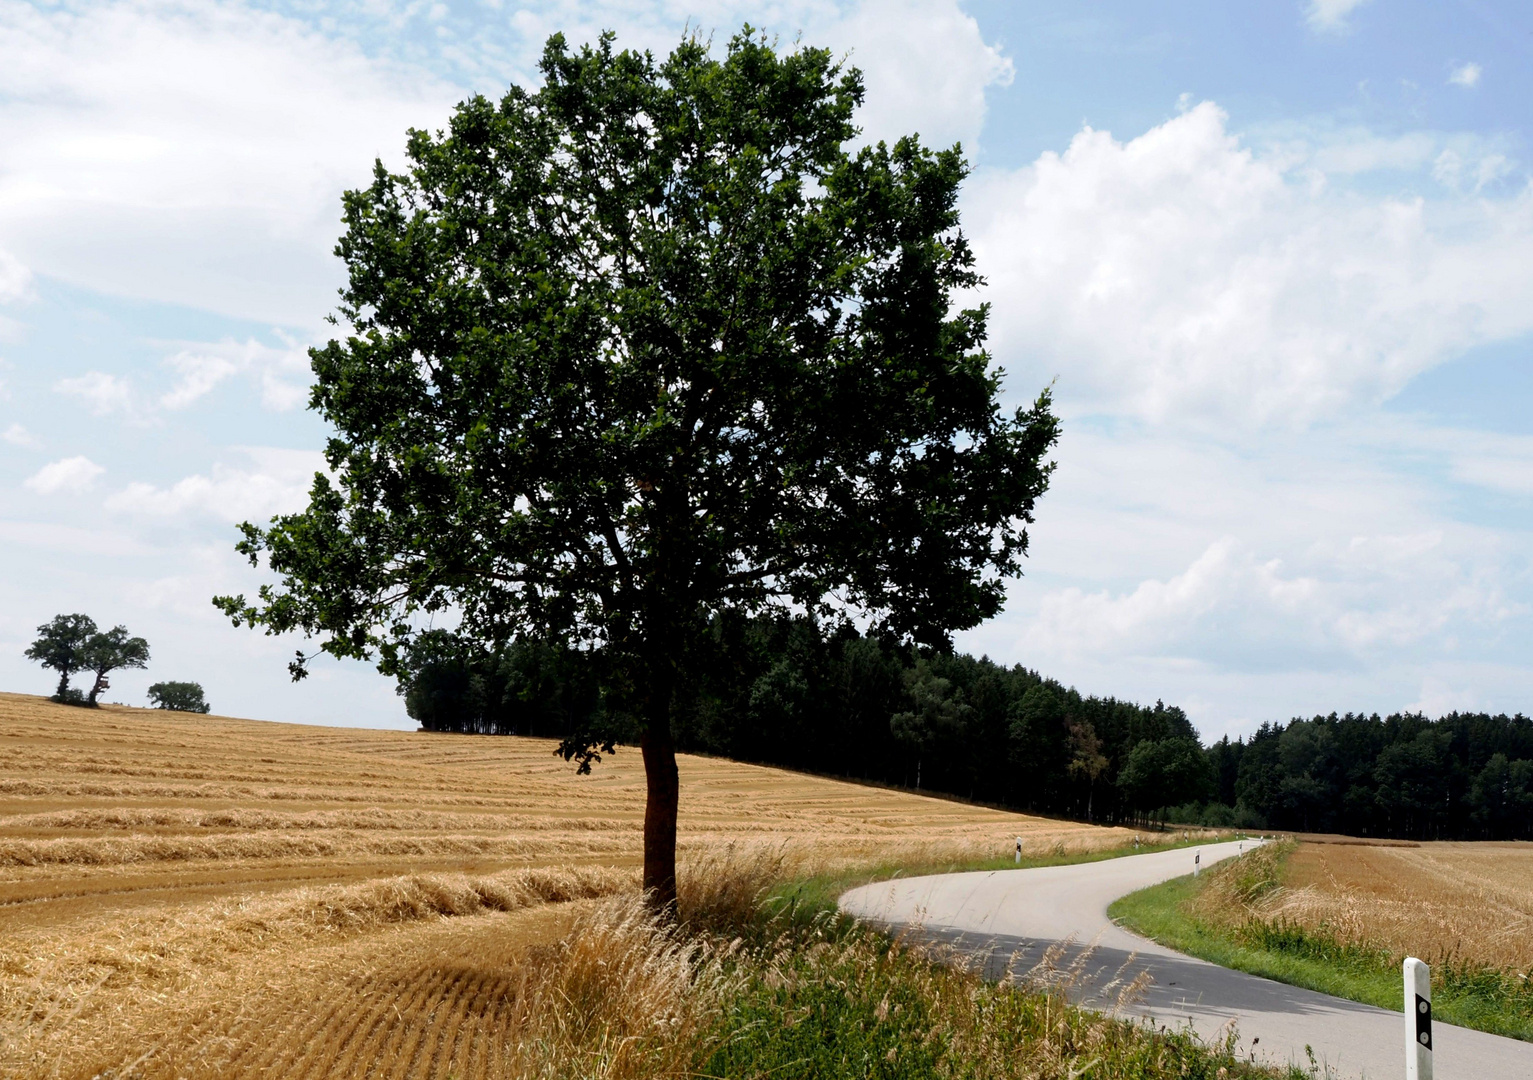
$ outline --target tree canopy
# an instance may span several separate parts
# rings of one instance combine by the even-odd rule
[[[128,668],[146,669],[149,658],[149,645],[143,637],[131,637],[125,626],[119,625],[108,631],[95,634],[87,641],[84,652],[85,669],[92,671],[95,677],[85,703],[94,708],[101,692],[110,687],[107,676],[111,671]]]
[[[149,647],[146,639],[130,636],[125,626],[119,625],[108,631],[99,631],[96,622],[90,616],[78,614],[60,615],[38,628],[39,637],[25,652],[26,657],[60,673],[60,681],[52,699],[62,703],[95,707],[100,693],[109,687],[108,672],[124,668],[145,668],[149,658]],[[79,671],[91,672],[95,677],[90,690],[84,694],[68,685],[70,676]]]
[[[70,615],[56,615],[53,619],[37,628],[38,637],[25,653],[26,658],[39,663],[45,668],[59,672],[59,683],[54,695],[54,700],[65,701],[70,698],[69,676],[86,667],[86,645],[98,631],[96,622],[87,615],[77,613]]]
[[[1058,428],[1047,393],[1008,415],[999,406],[1001,374],[983,348],[988,309],[954,304],[979,282],[955,206],[966,166],[959,148],[930,151],[913,138],[851,150],[862,78],[815,47],[782,52],[746,29],[715,59],[706,43],[689,37],[665,59],[614,49],[611,35],[576,51],[555,35],[541,57],[542,87],[462,102],[442,133],[410,132],[404,173],[376,165],[371,186],[344,195],[342,336],[311,352],[316,381],[311,404],[335,429],[306,511],[244,529],[240,550],[281,577],[258,595],[216,600],[235,622],[314,634],[333,656],[373,658],[390,674],[429,620],[451,620],[459,637],[489,644],[527,637],[598,649],[631,702],[647,773],[644,884],[662,905],[674,895],[677,787],[673,722],[678,688],[698,661],[710,616],[781,608],[859,622],[874,634],[936,646],[1001,610],[1005,578],[1017,576]],[[585,767],[612,746],[610,732],[573,731],[563,749]]]
[[[203,688],[199,683],[187,681],[165,681],[152,684],[148,689],[148,695],[152,705],[156,708],[167,710],[207,714],[211,709],[206,701]]]

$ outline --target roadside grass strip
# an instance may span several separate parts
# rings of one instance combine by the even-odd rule
[[[1406,953],[1361,939],[1344,939],[1326,922],[1310,927],[1286,918],[1264,918],[1261,911],[1281,889],[1284,864],[1297,845],[1289,841],[1267,846],[1216,867],[1200,877],[1185,876],[1130,894],[1111,905],[1107,912],[1116,922],[1165,946],[1220,965],[1281,982],[1394,1011],[1401,1010],[1401,967]],[[1443,1022],[1533,1042],[1533,983],[1526,972],[1498,969],[1462,959],[1453,952],[1422,950],[1432,972],[1434,1016]]]

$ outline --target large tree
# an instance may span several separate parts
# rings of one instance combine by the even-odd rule
[[[747,29],[716,59],[705,42],[688,38],[664,61],[601,43],[574,51],[557,35],[545,47],[541,89],[462,102],[444,132],[410,131],[404,173],[375,166],[371,186],[344,194],[344,234],[337,249],[350,271],[338,317],[346,335],[310,352],[316,379],[311,404],[334,428],[307,510],[244,529],[240,550],[281,577],[252,603],[241,596],[215,600],[236,622],[315,635],[335,657],[373,658],[391,675],[425,622],[451,619],[459,636],[491,645],[523,636],[600,648],[612,685],[628,687],[647,777],[643,883],[659,906],[674,899],[678,783],[671,723],[677,694],[711,614],[784,608],[861,621],[876,633],[933,646],[997,613],[1027,546],[1026,525],[1051,471],[1044,459],[1058,431],[1047,392],[1009,416],[999,408],[1000,373],[984,350],[986,308],[955,309],[955,295],[979,284],[955,206],[966,165],[958,148],[933,153],[911,138],[850,151],[862,79],[822,49],[777,50]],[[562,748],[585,769],[611,741],[584,731]]]
[[[149,646],[144,638],[130,636],[125,626],[119,625],[108,631],[94,634],[86,643],[84,651],[84,668],[94,673],[95,679],[84,703],[95,708],[99,694],[110,686],[107,676],[110,671],[127,668],[146,669],[149,658]]]
[[[87,615],[77,613],[69,615],[56,615],[51,621],[37,627],[38,637],[25,652],[26,658],[38,662],[46,669],[50,668],[59,672],[60,678],[53,700],[63,702],[71,699],[69,680],[72,674],[85,668],[87,645],[98,632],[97,623]],[[83,700],[75,691],[76,700]]]

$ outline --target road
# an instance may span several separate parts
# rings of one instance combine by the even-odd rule
[[[1121,1014],[1173,1027],[1191,1025],[1205,1040],[1218,1041],[1235,1025],[1241,1054],[1271,1064],[1308,1066],[1307,1046],[1325,1071],[1342,1080],[1397,1080],[1405,1074],[1404,1026],[1401,1014],[1282,984],[1187,957],[1114,925],[1105,913],[1109,904],[1128,893],[1192,872],[1193,850],[1179,849],[1068,866],[899,879],[853,889],[840,899],[842,910],[878,924],[912,929],[980,957],[989,976],[1032,969],[1051,946],[1060,946],[1055,969],[1077,969],[1068,993],[1081,1004],[1114,1008],[1118,989],[1142,971],[1153,980],[1133,1002],[1117,1006]],[[1437,1022],[1434,1026],[1435,1080],[1496,1080],[1533,1077],[1533,1045]],[[1203,868],[1239,853],[1240,844],[1233,842],[1201,848]]]

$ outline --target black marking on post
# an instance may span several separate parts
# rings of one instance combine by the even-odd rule
[[[1432,1048],[1431,1011],[1431,1002],[1418,994],[1415,996],[1416,1006],[1416,1042],[1430,1052]]]

